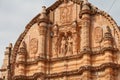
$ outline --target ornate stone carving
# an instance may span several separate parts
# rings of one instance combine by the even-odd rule
[[[60,52],[62,55],[65,55],[67,50],[67,43],[65,37],[62,37],[61,43]]]
[[[60,8],[60,22],[63,23],[67,23],[71,21],[72,17],[72,7],[70,6],[66,6],[68,5],[65,6]]]
[[[67,45],[67,55],[71,55],[73,52],[73,40],[71,36],[68,36]]]
[[[36,54],[38,50],[38,40],[35,38],[34,38],[30,40],[30,46],[29,51],[30,49],[30,54]]]
[[[54,37],[52,43],[53,43],[52,48],[53,56],[59,56],[57,55],[58,49],[58,41],[57,37]]]
[[[101,42],[102,38],[103,38],[103,29],[100,27],[96,27],[94,30],[95,42]]]

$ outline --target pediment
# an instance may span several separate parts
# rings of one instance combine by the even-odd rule
[[[57,0],[54,4],[47,8],[47,12],[49,13],[49,12],[54,10],[62,4],[66,2],[68,3],[70,1],[74,3],[79,4],[79,5],[82,4],[83,1],[81,0]]]

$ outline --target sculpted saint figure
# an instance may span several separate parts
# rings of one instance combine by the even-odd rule
[[[66,52],[66,42],[65,37],[62,37],[61,44],[61,48],[60,52],[61,50],[61,54],[65,54]]]
[[[68,39],[67,50],[67,54],[72,54],[73,50],[73,40],[71,36],[69,36]]]

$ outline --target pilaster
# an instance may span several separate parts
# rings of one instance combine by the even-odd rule
[[[91,66],[91,62],[90,51],[91,53],[90,46],[90,28],[91,24],[90,26],[91,20],[90,10],[91,12],[90,7],[90,6],[87,0],[84,0],[82,7],[82,9],[80,15],[82,20],[81,35],[81,39],[80,52],[85,54],[83,56],[84,61],[83,66]],[[90,71],[84,71],[82,75],[83,78],[85,78],[85,80],[90,80],[91,76],[90,78],[91,74]]]

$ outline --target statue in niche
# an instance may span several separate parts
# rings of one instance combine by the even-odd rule
[[[63,38],[62,36],[61,44],[61,48],[60,53],[62,54],[66,54],[66,43],[67,43],[64,36]]]
[[[73,50],[73,40],[71,36],[69,36],[67,42],[67,54],[70,55],[72,54]]]

